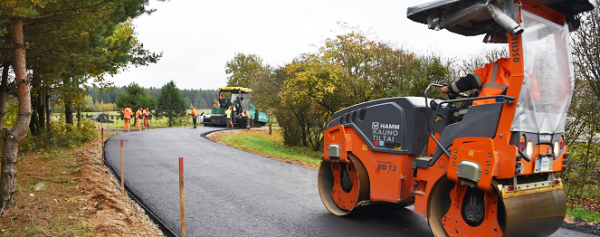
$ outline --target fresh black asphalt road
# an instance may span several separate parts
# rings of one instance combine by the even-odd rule
[[[124,164],[126,188],[176,234],[180,235],[179,170],[178,157],[184,157],[185,203],[186,236],[385,236],[428,237],[432,236],[424,218],[405,208],[382,206],[376,206],[363,211],[362,215],[344,218],[334,216],[327,211],[320,200],[317,187],[317,171],[238,150],[203,138],[200,134],[217,129],[201,127],[195,129],[189,127],[181,128],[155,129],[125,133],[109,138],[105,145],[105,159],[120,179],[121,172],[120,161],[120,140],[124,139]],[[560,228],[553,236],[591,236]]]

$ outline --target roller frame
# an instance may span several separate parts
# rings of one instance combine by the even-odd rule
[[[390,99],[367,102],[337,112],[324,135],[325,154],[319,170],[318,186],[321,199],[328,210],[336,216],[346,216],[358,207],[380,201],[405,204],[414,202],[415,212],[426,217],[434,236],[549,236],[559,228],[566,213],[566,198],[561,181],[554,178],[554,173],[563,171],[568,155],[568,147],[564,147],[559,154],[554,154],[551,169],[537,172],[529,159],[549,155],[549,144],[536,144],[535,153],[523,160],[523,153],[511,138],[514,134],[511,128],[518,100],[524,80],[523,49],[521,36],[507,33],[512,75],[506,96],[516,100],[502,103],[502,110],[494,135],[487,137],[465,137],[445,133],[453,144],[442,148],[444,152],[434,155],[442,130],[432,131],[431,136],[423,141],[417,131],[409,136],[412,140],[408,149],[399,142],[395,147],[384,147],[370,141],[363,128],[355,125],[357,114],[362,115],[365,110],[385,103],[393,104],[397,101]],[[473,187],[483,191],[482,197],[484,217],[481,223],[469,224],[463,218],[463,200],[467,191]],[[559,24],[565,22],[565,15],[533,0],[517,1],[517,7]],[[351,176],[356,183],[350,192],[341,193],[340,170],[343,165],[354,168],[354,172]],[[380,169],[375,167],[382,164],[397,164],[399,172],[382,178]],[[534,177],[548,175],[549,180],[540,182],[519,178],[530,176]],[[427,143],[421,155],[415,152],[420,146],[415,140]],[[336,152],[327,153],[331,144],[336,144]],[[410,116],[398,118],[401,124]],[[419,127],[416,122],[405,127]],[[408,110],[403,106],[401,116]],[[393,188],[395,192],[381,192]],[[404,191],[410,189],[410,194]]]

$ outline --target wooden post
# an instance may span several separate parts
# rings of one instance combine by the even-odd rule
[[[104,150],[103,143],[103,135],[104,129],[105,128],[101,127],[100,136],[101,134],[100,145],[101,150],[102,148],[101,152],[102,151]]]
[[[120,146],[121,164],[121,186],[123,195],[125,194],[124,191],[124,154],[123,143],[123,139],[121,139],[120,142]]]
[[[271,117],[271,113],[269,113],[268,118],[269,134],[270,135],[272,135],[272,130]]]
[[[185,237],[185,221],[184,200],[184,186],[183,165],[183,157],[179,157],[179,181],[180,201],[180,210],[181,230],[181,237]]]
[[[104,157],[104,146],[103,135],[104,129],[102,126],[101,131],[101,138],[100,142],[101,154],[101,161],[103,161]]]

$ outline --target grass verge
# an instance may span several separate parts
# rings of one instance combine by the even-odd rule
[[[598,213],[589,210],[582,206],[575,206],[577,207],[567,209],[567,214],[575,217],[580,218],[588,222],[600,222],[600,215],[598,215]]]
[[[274,130],[272,135],[269,135],[267,130],[256,130],[238,130],[219,132],[216,134],[213,133],[209,138],[234,147],[263,155],[273,158],[286,161],[294,162],[309,168],[317,169],[323,155],[322,151],[313,151],[312,149],[305,147],[291,147],[283,145],[283,139],[280,130]]]

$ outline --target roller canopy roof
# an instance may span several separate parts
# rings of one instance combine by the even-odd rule
[[[516,22],[517,10],[512,1],[496,0],[439,0],[407,8],[407,17],[416,22],[427,24],[430,29],[437,30],[445,29],[455,33],[467,36],[473,36],[483,34],[487,34],[483,41],[488,42],[502,43],[506,42],[506,32],[510,31],[514,34],[520,34],[523,30]],[[580,13],[591,10],[595,7],[587,0],[538,0],[533,2],[543,4],[555,10],[564,14],[571,30],[577,30],[579,26],[579,21],[575,16]]]
[[[217,89],[222,92],[240,92],[238,91],[250,93],[252,92],[252,89],[240,87],[221,87]]]

